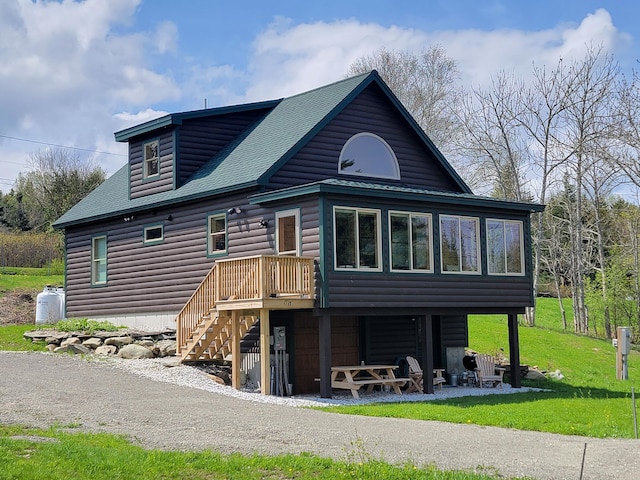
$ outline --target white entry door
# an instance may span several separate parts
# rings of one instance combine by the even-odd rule
[[[278,255],[301,256],[300,245],[300,213],[299,209],[293,209],[291,210],[281,211],[276,213],[276,237],[277,251]]]

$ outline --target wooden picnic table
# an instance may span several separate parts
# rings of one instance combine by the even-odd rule
[[[396,394],[402,395],[401,386],[410,381],[410,378],[395,378],[394,370],[399,367],[396,365],[362,365],[345,366],[337,366],[331,367],[331,387],[350,390],[355,399],[360,399],[358,391],[362,386],[367,386],[367,392],[371,392],[376,385],[387,386],[391,386]]]

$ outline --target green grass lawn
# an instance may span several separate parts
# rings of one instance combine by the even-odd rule
[[[236,480],[271,479],[308,479],[318,480],[365,479],[374,478],[394,480],[471,480],[496,479],[494,475],[475,474],[462,471],[442,471],[431,467],[419,468],[409,464],[396,466],[367,457],[366,452],[354,452],[358,458],[347,455],[344,461],[335,461],[308,454],[268,456],[223,455],[212,451],[196,452],[175,452],[144,449],[133,445],[123,437],[105,434],[70,433],[68,428],[53,428],[46,430],[0,425],[0,479],[66,480],[71,478],[80,480],[147,479],[232,479]]]
[[[52,285],[59,286],[64,284],[64,276],[60,274],[51,274],[50,269],[46,268],[28,268],[4,267],[0,269],[0,296],[17,289],[22,290],[34,290],[39,291],[43,290],[46,285]]]

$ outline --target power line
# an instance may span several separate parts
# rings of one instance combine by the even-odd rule
[[[33,140],[20,138],[6,135],[0,134],[0,137],[9,139],[19,141],[38,144],[56,147],[75,150],[83,151],[93,153],[104,154],[109,155],[120,156],[124,157],[128,155],[115,153],[75,147],[68,146]]]
[[[16,165],[25,166],[25,164],[21,162],[15,162],[7,160],[1,159],[0,158],[0,163],[3,163]]]

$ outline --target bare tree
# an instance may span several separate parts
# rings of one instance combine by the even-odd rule
[[[491,185],[493,196],[520,201],[528,197],[525,191],[523,167],[529,162],[529,152],[520,131],[521,99],[522,83],[511,74],[502,72],[492,79],[491,87],[487,89],[475,89],[463,100],[463,107],[457,114],[464,133],[458,146],[458,153],[474,163],[483,175],[476,175],[486,186]]]
[[[574,313],[574,323],[577,332],[584,333],[588,332],[588,319],[585,301],[585,276],[592,266],[589,262],[590,241],[586,234],[583,202],[585,189],[585,173],[594,163],[599,161],[597,153],[602,140],[608,130],[613,119],[613,104],[615,96],[616,81],[619,70],[617,65],[610,55],[603,55],[602,50],[590,48],[582,61],[574,61],[570,67],[569,75],[573,78],[574,87],[571,92],[571,99],[565,111],[566,119],[566,128],[562,142],[565,149],[570,155],[568,162],[571,174],[566,177],[571,179],[576,192],[570,226],[573,249],[572,290]]]
[[[354,75],[376,70],[439,149],[445,154],[449,153],[457,132],[454,112],[459,92],[457,85],[459,78],[459,72],[455,61],[447,56],[444,48],[438,44],[424,49],[418,54],[406,51],[394,51],[383,48],[370,55],[358,58],[349,68],[348,75]]]
[[[563,329],[567,330],[567,320],[566,313],[563,302],[565,282],[570,269],[569,248],[568,249],[569,241],[567,235],[567,220],[562,213],[565,211],[564,200],[566,199],[561,196],[554,198],[541,215],[545,217],[542,223],[545,229],[544,235],[540,235],[540,245],[538,249],[540,253],[540,263],[547,273],[551,276],[558,301],[560,310]]]
[[[618,89],[617,116],[615,126],[610,132],[610,138],[619,142],[616,159],[616,165],[624,171],[636,186],[640,186],[640,78],[638,72],[634,72],[630,82],[623,78],[620,82]]]
[[[106,179],[106,172],[89,160],[82,159],[76,154],[63,149],[47,149],[33,154],[30,159],[31,171],[20,175],[17,180],[17,190],[22,195],[25,212],[32,227],[36,229],[45,230],[58,218]]]

